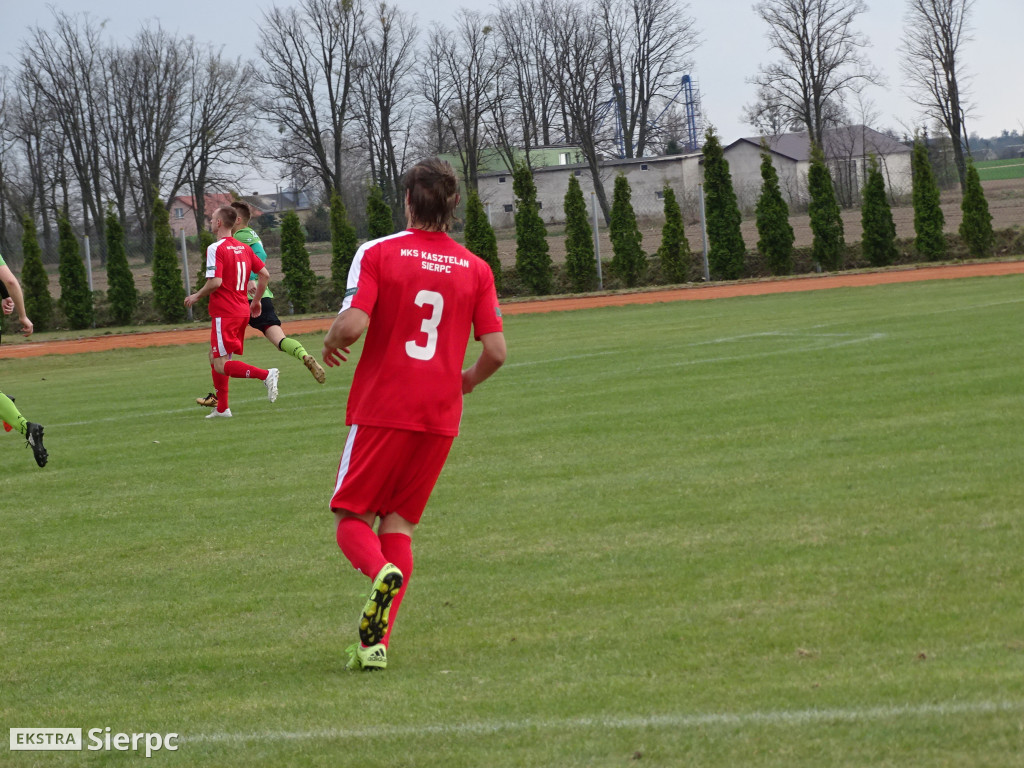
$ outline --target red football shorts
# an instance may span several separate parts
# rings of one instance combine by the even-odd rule
[[[242,354],[243,350],[245,332],[248,325],[249,317],[212,317],[211,346],[214,357],[222,357],[233,353]]]
[[[346,510],[358,514],[373,513],[379,516],[394,512],[412,524],[418,523],[447,458],[454,437],[407,430],[352,425],[339,465],[335,489],[330,505],[332,510]]]

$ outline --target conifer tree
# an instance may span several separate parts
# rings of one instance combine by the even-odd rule
[[[315,284],[315,276],[310,267],[309,254],[305,246],[306,241],[300,220],[294,211],[288,211],[283,216],[281,222],[281,266],[284,276],[283,283],[294,312],[302,314],[309,310]]]
[[[344,297],[347,287],[348,273],[355,255],[358,249],[358,238],[354,227],[349,223],[345,206],[338,193],[332,189],[330,207],[331,235],[332,245],[331,282],[335,291],[340,297]]]
[[[91,327],[94,322],[92,295],[89,289],[86,271],[78,242],[70,223],[65,216],[61,216],[58,221],[59,241],[59,281],[61,288],[61,295],[59,305],[71,328],[77,330]]]
[[[685,283],[689,278],[689,265],[691,257],[690,247],[685,232],[682,214],[672,188],[666,184],[663,189],[665,223],[662,229],[662,241],[658,252],[663,276],[671,283]]]
[[[934,176],[926,147],[920,139],[915,139],[912,161],[912,194],[914,213],[915,247],[919,254],[929,260],[937,260],[946,254],[946,244],[943,231],[944,225],[944,215],[940,206],[940,194]]]
[[[49,288],[49,277],[42,261],[42,255],[37,236],[35,222],[31,216],[27,214],[23,217],[23,231],[22,240],[23,262],[20,280],[24,295],[26,313],[32,322],[36,330],[42,331],[51,328],[53,320],[53,300]]]
[[[825,270],[834,271],[841,269],[845,244],[842,219],[835,195],[831,174],[827,167],[822,149],[814,144],[811,153],[811,160],[808,172],[809,212],[810,224],[813,235],[812,256]]]
[[[583,193],[575,174],[570,174],[563,205],[566,219],[566,271],[573,290],[579,292],[593,290],[597,285],[597,273],[591,226],[588,221],[586,206]]]
[[[525,163],[517,165],[513,175],[513,189],[516,199],[515,225],[517,246],[516,253],[516,270],[524,285],[532,295],[545,295],[552,291],[552,266],[546,236],[546,229],[539,213],[536,188],[531,170]]]
[[[394,232],[394,227],[391,209],[384,200],[380,187],[374,185],[370,190],[368,198],[366,212],[369,239],[375,239],[389,235]]]
[[[631,188],[624,174],[619,174],[615,181],[609,229],[613,253],[611,264],[612,271],[621,278],[628,288],[635,286],[646,269],[646,256],[641,247],[642,238],[631,202]]]
[[[708,263],[712,277],[716,279],[732,280],[741,277],[745,264],[745,247],[741,231],[741,216],[733,186],[728,162],[724,157],[723,149],[713,127],[707,130],[703,149],[704,159],[704,181],[705,213],[708,241]]]
[[[761,154],[761,166],[762,186],[760,195],[755,208],[756,224],[759,237],[757,247],[772,275],[789,275],[793,268],[793,247],[795,236],[793,228],[789,221],[789,210],[781,192],[778,176],[769,152],[763,147]]]
[[[184,304],[185,292],[182,275],[174,240],[170,227],[168,211],[160,197],[155,195],[153,206],[154,241],[152,267],[152,284],[155,307],[165,322],[178,322],[185,319],[186,315]]]
[[[897,254],[896,243],[896,231],[890,205],[886,195],[884,179],[876,157],[871,156],[867,179],[862,195],[862,251],[865,258],[872,266],[888,266],[894,262]]]
[[[981,184],[978,172],[972,160],[968,158],[966,172],[966,186],[961,206],[963,217],[958,231],[967,248],[969,255],[974,258],[982,258],[992,254],[995,240],[992,224],[992,217]]]
[[[495,233],[487,218],[485,210],[477,191],[470,189],[466,206],[466,221],[464,233],[464,243],[469,250],[482,259],[490,266],[494,278],[496,290],[501,291],[502,273],[501,265],[498,256],[497,241]]]
[[[108,282],[107,296],[115,322],[120,325],[131,324],[138,301],[138,294],[132,273],[128,263],[124,240],[124,231],[115,210],[110,205],[107,212],[104,232],[107,248],[107,262],[106,267]]]

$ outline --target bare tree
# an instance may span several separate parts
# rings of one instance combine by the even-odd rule
[[[359,53],[365,31],[365,15],[362,0],[302,0],[300,8],[274,8],[266,14],[261,39],[264,67],[256,70],[256,81],[262,85],[265,97],[261,106],[278,124],[287,140],[278,145],[278,158],[300,170],[310,168],[316,173],[327,190],[341,190],[343,186],[344,130],[351,117],[349,110],[357,71],[360,66]]]
[[[689,58],[701,42],[694,19],[687,15],[688,5],[674,0],[598,0],[607,44],[606,53],[617,99],[615,107],[618,111],[626,157],[643,157],[651,136],[652,110],[657,99],[667,99],[678,86],[682,75],[693,65]]]
[[[256,97],[250,86],[254,71],[253,66],[238,59],[226,60],[221,53],[210,46],[196,46],[189,59],[188,107],[184,122],[178,166],[168,186],[169,195],[173,197],[183,187],[189,187],[193,193],[197,232],[205,228],[205,197],[207,189],[218,184],[233,181],[228,169],[235,166],[252,165],[257,148],[256,125]]]
[[[804,126],[801,121],[794,122],[792,112],[784,106],[774,93],[762,87],[758,89],[756,102],[743,107],[742,120],[749,125],[762,136],[776,136],[781,134],[800,130]]]
[[[556,85],[560,100],[564,107],[571,131],[570,141],[578,143],[589,167],[595,192],[606,222],[610,222],[610,208],[601,175],[599,137],[602,116],[601,107],[608,99],[609,64],[601,19],[579,0],[555,0],[546,7],[544,23],[552,39],[551,55],[545,62],[549,76]],[[566,23],[566,19],[572,19],[573,23]]]
[[[868,65],[862,53],[869,40],[853,28],[856,17],[868,9],[863,0],[764,0],[753,7],[769,27],[768,37],[772,48],[780,54],[780,60],[763,67],[753,81],[769,103],[791,117],[787,122],[804,124],[813,143],[821,146],[825,129],[832,125],[846,94],[868,83],[876,83],[879,77]]]
[[[425,126],[422,150],[424,154],[445,154],[454,149],[447,115],[448,107],[448,96],[443,67],[444,52],[449,43],[447,29],[434,23],[429,31],[422,59],[421,75],[419,79],[420,93],[430,108],[431,112]]]
[[[52,102],[40,91],[36,80],[22,69],[16,77],[14,98],[10,106],[8,129],[19,147],[27,178],[21,177],[16,206],[19,216],[28,213],[38,218],[44,261],[56,260],[57,242],[55,227],[56,215],[63,209],[56,197],[59,188],[65,201],[68,197],[69,171],[66,159],[67,145],[61,126],[54,113]]]
[[[16,140],[10,129],[11,121],[10,114],[15,97],[9,82],[8,70],[0,67],[0,253],[11,253],[12,238],[9,229],[10,205],[16,198],[13,193],[15,188],[16,160],[15,156]],[[15,209],[14,216],[19,214]]]
[[[102,138],[103,101],[106,96],[102,72],[106,62],[101,37],[102,26],[88,15],[74,17],[59,11],[54,11],[56,24],[53,32],[35,26],[30,30],[28,43],[21,48],[21,69],[26,80],[41,96],[59,127],[67,149],[70,167],[78,186],[83,207],[84,225],[86,232],[94,227],[102,254],[104,246]]]
[[[450,30],[437,26],[431,32],[427,56],[438,55],[437,110],[439,117],[447,121],[449,132],[462,162],[464,180],[468,189],[477,189],[478,172],[487,116],[492,112],[498,91],[495,82],[502,65],[497,44],[497,35],[481,13],[461,8],[456,17],[455,29]]]
[[[968,19],[975,0],[909,0],[902,46],[902,69],[908,81],[912,100],[922,108],[926,117],[940,122],[951,139],[955,163],[961,190],[966,188],[966,157],[969,153],[968,133],[965,125],[968,106],[960,46],[970,40]]]
[[[129,201],[133,197],[131,192],[135,179],[133,171],[132,155],[129,143],[129,127],[123,113],[131,109],[133,97],[131,90],[130,57],[125,48],[111,48],[106,51],[107,63],[104,69],[105,91],[108,95],[103,104],[104,118],[101,123],[102,142],[101,149],[101,159],[104,169],[105,182],[109,193],[108,204],[113,204],[123,228],[128,229]],[[137,211],[131,210],[133,218]]]
[[[552,44],[548,28],[544,23],[543,7],[538,0],[514,0],[499,7],[495,22],[504,54],[498,84],[500,90],[495,102],[494,124],[497,144],[511,172],[514,164],[515,148],[522,147],[529,165],[531,148],[553,144],[553,136],[559,134],[564,138],[569,132],[558,98],[558,92],[545,61],[550,57]]]
[[[381,2],[376,15],[368,24],[365,53],[366,66],[360,70],[358,82],[371,176],[380,188],[396,219],[401,214],[401,175],[405,167],[411,134],[410,123],[414,109],[412,73],[417,63],[415,46],[418,33],[412,17],[394,5]]]
[[[180,146],[180,132],[187,102],[192,95],[189,91],[189,61],[193,58],[194,40],[178,39],[158,27],[141,29],[123,55],[121,90],[118,106],[126,134],[134,181],[131,187],[136,215],[140,221],[143,235],[147,242],[152,236],[152,214],[154,199],[161,193],[170,164]]]

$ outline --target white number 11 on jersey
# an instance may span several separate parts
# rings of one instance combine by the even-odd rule
[[[438,335],[437,330],[441,320],[444,303],[443,295],[434,291],[422,290],[416,295],[415,304],[421,307],[428,305],[432,307],[432,313],[430,317],[422,321],[420,331],[427,335],[426,344],[422,346],[411,340],[406,342],[405,349],[407,354],[414,359],[426,361],[432,359],[436,351]]]

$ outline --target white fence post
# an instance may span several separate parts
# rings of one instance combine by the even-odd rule
[[[709,282],[710,280],[708,255],[709,250],[705,211],[704,188],[704,184],[698,184],[699,200],[699,208],[703,242],[703,261],[704,281]]]
[[[186,295],[192,294],[187,257],[186,237],[184,228],[180,231],[181,251],[183,270],[183,277]],[[187,307],[187,318],[190,322],[193,321],[193,311],[192,307]]]
[[[87,274],[88,286],[90,293],[93,291],[93,282],[91,260],[90,239],[87,233],[84,237],[84,257]]]
[[[603,290],[602,264],[601,261],[598,228],[598,218],[596,198],[596,194],[592,191],[591,196],[593,216],[593,228],[594,248],[599,286],[599,290]]]

